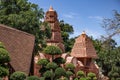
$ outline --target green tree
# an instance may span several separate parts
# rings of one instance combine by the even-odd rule
[[[38,7],[38,5],[28,2],[28,0],[0,0],[0,23],[3,24],[7,25],[14,28],[27,32],[34,35],[35,37],[35,47],[34,49],[35,53],[36,53],[44,47],[45,45],[46,44],[44,39],[47,37],[47,38],[50,37],[50,29],[46,23],[42,23],[41,19],[43,19],[44,15],[44,13],[42,9]],[[44,28],[44,30],[42,30],[43,25],[45,25]]]
[[[8,63],[10,61],[10,57],[8,51],[3,48],[0,48],[0,64]]]
[[[69,71],[67,71],[66,74],[67,77],[70,78],[70,76],[73,76],[73,72]]]
[[[94,45],[97,52],[99,58],[96,60],[97,64],[101,67],[102,70],[101,70],[104,75],[109,77],[111,80],[111,78],[115,78],[114,73],[116,74],[116,73],[120,74],[119,72],[120,68],[119,70],[120,62],[120,53],[119,55],[120,50],[118,49],[120,49],[118,45],[118,47],[115,45],[117,45],[115,41],[116,40],[111,39],[107,40],[106,39],[100,40],[96,39],[98,40],[93,40]],[[120,77],[119,75],[118,77]]]
[[[102,25],[106,32],[107,36],[103,36],[103,42],[102,47],[103,45],[102,50],[99,54],[100,58],[98,62],[99,64],[99,61],[101,65],[104,72],[103,71],[104,75],[109,76],[110,79],[116,79],[116,77],[117,73],[119,76],[117,76],[119,78],[120,76],[119,70],[120,70],[119,68],[120,64],[119,60],[120,56],[119,51],[120,53],[120,50],[118,50],[119,47],[115,41],[116,40],[111,39],[116,36],[120,37],[119,36],[119,35],[116,34],[120,34],[120,13],[118,11],[114,11],[114,15],[113,18],[107,18],[103,20],[103,25]]]
[[[30,76],[26,78],[28,79],[26,80],[40,80],[40,78],[36,76]]]
[[[56,46],[47,46],[44,50],[43,52],[46,54],[52,55],[52,62],[54,58],[54,55],[58,55],[62,54],[62,52],[60,48]]]
[[[89,72],[87,75],[87,76],[89,79],[90,80],[96,80],[96,74],[95,73]]]
[[[51,80],[53,80],[53,73],[51,71],[47,71],[42,75],[46,78],[51,78]]]
[[[1,78],[9,75],[9,73],[8,69],[5,68],[0,66],[0,76]]]
[[[49,62],[46,67],[48,69],[56,70],[55,69],[59,66],[57,64],[53,62]]]
[[[40,77],[40,80],[45,80],[45,77]]]
[[[0,77],[8,76],[9,74],[9,72],[8,67],[6,63],[10,62],[10,58],[9,53],[5,48],[3,43],[0,42]]]
[[[45,59],[42,59],[38,60],[37,64],[39,65],[46,66],[49,62],[49,60]]]
[[[66,52],[70,52],[72,48],[75,41],[74,38],[69,38],[72,33],[73,35],[74,29],[73,31],[73,26],[67,23],[65,23],[62,19],[60,22],[61,32],[63,40],[65,46],[65,50]]]
[[[58,65],[63,64],[66,62],[65,59],[61,58],[63,57],[59,57],[57,58],[56,58],[52,61],[54,62],[58,64]]]
[[[66,63],[68,64],[65,64],[65,68],[68,70],[74,70],[75,68],[74,64],[70,63]]]
[[[14,72],[10,77],[10,80],[25,80],[26,78],[26,74],[23,72],[17,71],[18,72]]]
[[[64,68],[59,67],[59,69],[58,67],[55,71],[55,74],[57,77],[66,76],[66,73]]]
[[[85,73],[82,71],[78,71],[77,74],[78,77],[85,77]]]

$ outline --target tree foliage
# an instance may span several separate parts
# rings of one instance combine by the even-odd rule
[[[3,48],[0,48],[0,64],[6,63],[10,61],[10,57],[8,51]]]
[[[46,78],[50,78],[53,74],[51,71],[47,71],[42,75]]]
[[[75,68],[74,64],[70,63],[66,63],[68,64],[65,64],[65,68],[69,70],[74,70]]]
[[[53,69],[53,70],[57,68],[59,66],[57,64],[53,62],[49,62],[46,67],[48,69]]]
[[[119,45],[117,48],[115,40],[111,39],[108,40],[110,41],[106,40],[108,41],[104,40],[94,40],[93,42],[99,58],[96,60],[97,64],[101,67],[102,70],[101,71],[104,75],[109,77],[110,79],[115,78],[114,76],[114,72],[116,75],[116,73],[120,75],[119,70],[120,70],[119,65],[120,67],[120,53],[119,55],[120,50]],[[120,76],[116,77],[119,78]]]
[[[60,64],[64,64],[66,62],[65,59],[61,58],[63,57],[60,57],[56,58],[52,61],[58,64],[59,65]]]
[[[47,46],[44,50],[43,52],[50,55],[57,55],[62,54],[62,52],[60,48],[56,46]]]
[[[77,76],[81,77],[85,77],[85,73],[82,71],[78,71],[77,74]]]
[[[68,78],[73,75],[73,72],[69,71],[68,72],[67,70],[66,75]]]
[[[70,38],[70,35],[73,34],[74,30],[73,31],[73,26],[67,23],[65,23],[62,19],[60,22],[61,32],[63,40],[65,46],[65,50],[66,52],[70,52],[73,46],[74,42],[74,38]]]
[[[38,5],[31,3],[26,0],[0,0],[0,23],[3,24],[7,25],[14,28],[27,32],[34,35],[35,37],[35,53],[37,53],[40,49],[41,51],[41,48],[45,46],[45,42],[44,38],[49,37],[50,33],[50,27],[49,29],[48,25],[45,25],[44,28],[45,28],[43,32],[43,30],[41,30],[42,25],[43,25],[47,23],[43,23],[42,24],[41,19],[43,19],[44,15],[44,13],[42,9],[38,7]]]
[[[0,42],[0,77],[8,76],[9,74],[9,72],[7,64],[4,64],[10,62],[10,58],[9,53],[5,48],[3,43]]]
[[[0,76],[1,78],[9,75],[9,73],[8,69],[5,68],[0,66]]]
[[[36,63],[39,65],[46,66],[49,62],[49,60],[45,59],[41,59]]]
[[[10,77],[10,80],[25,80],[26,78],[26,74],[23,72],[17,71],[18,72],[14,72]]]
[[[66,73],[64,68],[59,67],[59,69],[58,67],[55,71],[55,75],[59,77],[64,76],[66,76]]]
[[[28,79],[26,80],[40,80],[40,78],[36,76],[30,76],[26,78]]]

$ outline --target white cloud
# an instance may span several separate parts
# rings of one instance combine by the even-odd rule
[[[77,13],[69,12],[70,13],[63,14],[63,17],[72,19],[76,17],[78,14]]]
[[[90,16],[87,18],[98,20],[100,21],[103,20],[103,17],[99,16]]]
[[[71,18],[71,19],[75,17],[71,16],[73,15],[67,14],[62,15],[67,18]]]

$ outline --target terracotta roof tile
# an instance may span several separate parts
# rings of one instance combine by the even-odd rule
[[[13,28],[0,24],[0,41],[3,42],[6,48],[9,52],[10,53],[11,61],[10,63],[14,70],[17,71],[22,71],[28,74],[29,74],[30,70],[31,63],[33,50],[34,46],[34,42],[35,38],[33,35],[27,33]]]

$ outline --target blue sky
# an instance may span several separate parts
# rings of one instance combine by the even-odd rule
[[[112,18],[114,14],[113,10],[118,10],[116,11],[120,12],[120,0],[27,0],[33,3],[38,4],[41,9],[42,7],[45,12],[49,9],[50,5],[51,6],[57,11],[59,20],[63,20],[67,23],[71,24],[73,26],[74,30],[74,34],[70,36],[72,37],[80,35],[83,32],[81,31],[85,31],[89,36],[93,36],[95,38],[100,38],[100,35],[104,35],[105,33],[103,28],[101,26],[103,17],[104,18]]]

